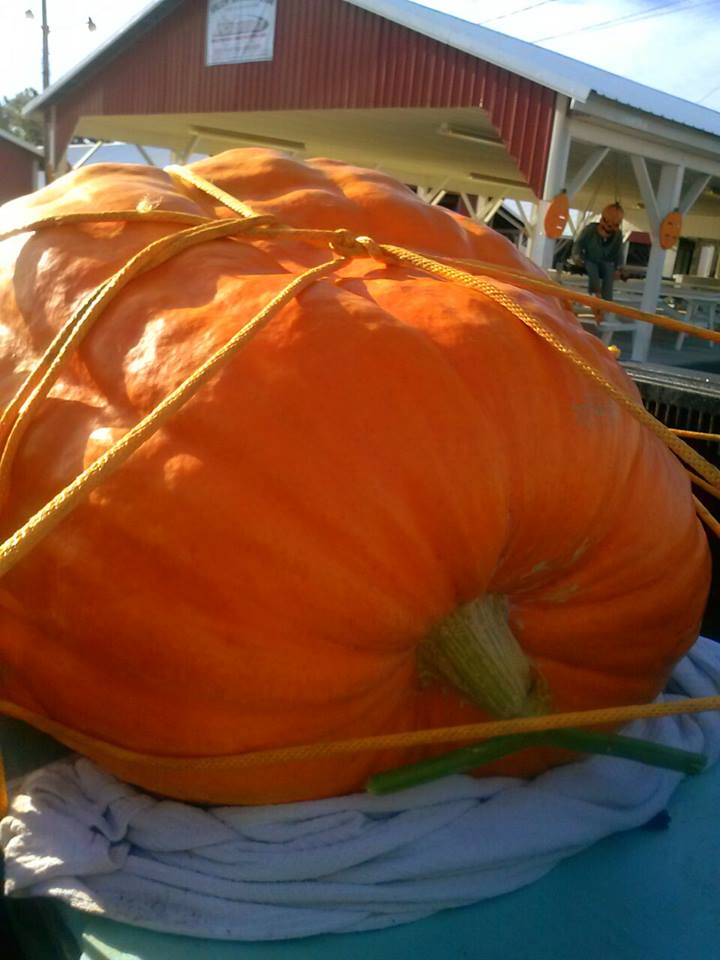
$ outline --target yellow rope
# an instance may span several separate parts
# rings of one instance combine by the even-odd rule
[[[691,482],[703,489],[717,499],[720,499],[720,489],[708,483],[704,480],[688,471]]]
[[[183,212],[149,208],[112,211],[92,212],[87,211],[46,216],[0,233],[0,241],[28,232],[35,232],[49,228],[86,223],[107,222],[142,222],[175,223],[194,225],[211,222],[211,218]]]
[[[174,179],[185,185],[189,185],[202,192],[212,197],[225,206],[244,217],[252,217],[256,216],[255,212],[246,204],[209,181],[197,175],[188,169],[178,165],[170,165],[165,168],[165,172]]]
[[[692,324],[661,315],[646,312],[635,308],[570,289],[559,283],[489,262],[439,257],[438,261],[447,266],[477,270],[486,275],[529,290],[570,302],[575,302],[590,306],[593,310],[611,312],[677,332],[683,332],[691,336],[715,342],[720,342],[720,331],[702,329]]]
[[[158,266],[195,245],[246,231],[265,222],[265,218],[235,219],[205,223],[164,237],[150,244],[137,253],[118,271],[98,287],[96,291],[84,300],[60,330],[34,368],[21,385],[0,419],[0,440],[4,439],[5,443],[0,462],[0,510],[5,503],[9,489],[11,468],[14,455],[34,413],[47,396],[71,351],[77,347],[109,304],[133,278]]]
[[[537,277],[522,271],[484,261],[438,257],[438,261],[445,265],[466,267],[523,288],[570,302],[578,302],[599,310],[606,310],[677,332],[682,332],[698,338],[720,343],[720,331],[708,330],[671,318],[643,311],[577,291],[570,290],[562,284]],[[59,226],[99,222],[139,221],[196,224],[211,222],[211,218],[193,214],[151,208],[147,210],[142,209],[94,212],[80,212],[48,216],[0,233],[0,241],[20,234]],[[179,167],[167,167],[174,177],[200,190],[207,184],[206,192],[244,217],[256,216],[250,207],[189,171]],[[282,224],[274,224],[261,232],[269,236],[284,234],[296,241],[305,240],[319,244],[326,244],[336,235],[351,237],[349,231],[293,228]],[[709,440],[718,435],[708,435]]]
[[[696,512],[699,518],[704,522],[707,527],[716,537],[720,539],[720,521],[717,520],[710,511],[697,497],[693,496],[693,500]]]
[[[672,431],[676,436],[685,437],[697,440],[720,442],[720,434],[708,433],[687,430],[673,429]]]
[[[656,703],[623,706],[493,721],[481,723],[408,731],[274,748],[237,754],[206,757],[167,756],[137,752],[87,735],[8,701],[0,701],[0,713],[16,718],[51,736],[76,751],[158,770],[177,770],[201,773],[210,770],[233,770],[278,763],[298,762],[357,753],[443,744],[464,741],[477,741],[511,734],[593,726],[616,726],[638,719],[653,718],[720,710],[720,695]]]
[[[410,265],[431,274],[476,290],[504,308],[571,361],[574,365],[608,392],[637,419],[663,440],[678,457],[688,463],[713,486],[720,487],[720,471],[712,465],[648,412],[642,405],[635,402],[606,378],[570,346],[566,344],[556,335],[514,301],[509,295],[484,278],[465,273],[454,268],[405,249],[387,244],[380,244],[379,248],[385,258]]]
[[[0,578],[4,575],[63,519],[88,494],[130,457],[168,418],[185,404],[210,377],[237,352],[241,346],[267,324],[284,305],[310,284],[332,273],[346,261],[341,257],[309,269],[296,277],[223,346],[202,364],[145,417],[34,515],[25,524],[3,543],[0,549]]]
[[[403,263],[446,280],[466,285],[496,302],[540,336],[607,391],[699,473],[713,490],[720,486],[720,473],[686,444],[612,384],[589,363],[489,281],[399,247],[377,243],[368,237],[353,237],[346,231],[296,231],[256,215],[248,206],[182,168],[170,168],[171,175],[207,193],[242,216],[241,220],[210,221],[198,217],[191,228],[163,238],[145,248],[87,298],[63,327],[11,403],[2,421],[8,439],[0,467],[0,490],[6,481],[13,451],[33,410],[52,385],[64,360],[108,304],[131,279],[195,244],[243,232],[246,236],[293,234],[330,243],[338,256],[299,275],[139,423],[60,492],[0,547],[0,576],[7,572],[75,507],[78,502],[122,464],[230,358],[288,302],[310,284],[331,274],[353,256],[369,256],[385,261]],[[89,737],[7,702],[0,702],[0,713],[19,717],[74,748],[165,768],[205,769],[226,766],[239,767],[388,748],[487,738],[510,733],[599,724],[615,724],[638,718],[720,709],[720,696],[662,704],[640,705],[401,733],[253,752],[231,757],[199,758],[169,758],[137,753]],[[717,533],[718,523],[697,499],[698,514]],[[119,217],[118,211],[99,215],[77,215],[76,221]],[[38,229],[57,224],[64,218],[47,218],[36,222]],[[149,219],[151,214],[132,211],[130,219]]]

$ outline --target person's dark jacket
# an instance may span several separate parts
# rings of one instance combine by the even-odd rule
[[[598,232],[596,221],[589,224],[583,229],[573,245],[572,252],[572,257],[596,263],[605,262],[613,263],[616,270],[620,265],[622,258],[622,233],[618,230],[605,239]]]

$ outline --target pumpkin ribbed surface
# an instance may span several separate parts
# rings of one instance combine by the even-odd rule
[[[489,594],[502,598],[513,634],[542,679],[549,710],[560,711],[648,701],[660,690],[672,666],[695,639],[709,581],[707,542],[694,512],[687,474],[666,448],[601,389],[512,316],[473,290],[369,259],[357,259],[306,289],[0,583],[0,697],[110,743],[160,755],[215,756],[285,745],[487,719],[459,689],[420,670],[418,652],[433,629],[459,608]],[[2,532],[9,534],[142,417],[302,270],[328,259],[327,249],[286,237],[260,240],[217,240],[189,250],[131,282],[88,334],[35,417],[15,457]],[[190,168],[261,213],[294,227],[348,230],[435,256],[489,261],[530,272],[536,269],[494,231],[420,202],[411,191],[381,174],[322,159],[303,163],[266,150],[240,150],[204,161]],[[179,229],[175,224],[129,222],[63,226],[9,239],[0,245],[1,389],[6,403],[55,333],[85,296],[149,242]],[[72,173],[42,191],[4,206],[0,231],[52,214],[151,206],[224,218],[230,211],[157,169],[98,164]],[[218,802],[280,802],[359,790],[370,773],[423,755],[416,749],[189,776],[163,777],[163,789],[179,797]],[[630,396],[637,391],[608,352],[557,300],[498,284]],[[499,763],[491,772],[535,773],[554,758],[538,751]],[[114,771],[152,790],[153,774],[117,763]]]

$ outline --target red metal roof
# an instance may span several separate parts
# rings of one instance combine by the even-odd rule
[[[483,107],[534,193],[542,194],[556,97],[552,90],[342,0],[278,0],[274,57],[272,61],[205,67],[205,2],[184,0],[143,33],[136,28],[124,50],[120,38],[112,58],[79,77],[75,87],[60,95],[57,101],[58,141],[67,142],[80,115],[109,115],[399,107]]]

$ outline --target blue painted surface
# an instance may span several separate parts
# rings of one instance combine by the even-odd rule
[[[298,941],[260,944],[218,943],[152,933],[97,919],[88,921],[76,914],[72,926],[84,946],[83,960],[289,960],[423,960],[427,958],[481,958],[485,960],[710,960],[720,954],[720,765],[712,770],[681,785],[670,807],[671,822],[667,829],[637,830],[608,839],[560,864],[550,874],[524,889],[474,906],[442,913],[430,919],[390,930],[354,935],[331,935]]]
[[[311,960],[424,960],[431,957],[455,960],[642,960],[714,960],[720,939],[720,764],[707,773],[684,781],[670,804],[671,821],[668,828],[638,830],[612,837],[569,859],[531,886],[507,895],[395,929],[364,934],[336,935],[273,943],[225,943],[150,932],[60,908],[65,923],[76,936],[84,960]],[[57,756],[57,746],[9,722],[0,723],[0,736],[10,754],[7,744],[23,742],[23,762],[10,758],[14,774]]]

